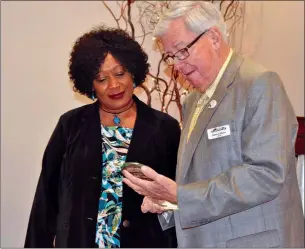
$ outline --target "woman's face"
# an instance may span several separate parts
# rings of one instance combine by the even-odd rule
[[[124,108],[130,101],[132,97],[133,93],[133,79],[130,73],[126,71],[122,65],[110,54],[108,54],[105,59],[104,63],[101,64],[100,71],[97,78],[93,82],[93,87],[96,93],[96,96],[104,108],[112,110],[118,110]]]

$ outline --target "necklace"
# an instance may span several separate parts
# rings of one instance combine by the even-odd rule
[[[102,108],[104,107],[100,106],[100,107],[104,112],[109,113],[114,115],[113,122],[115,125],[119,125],[121,121],[121,120],[118,116],[118,114],[120,114],[128,110],[133,106],[134,102],[132,99],[131,100],[128,104],[126,108],[120,112],[115,113],[113,112],[108,111]]]

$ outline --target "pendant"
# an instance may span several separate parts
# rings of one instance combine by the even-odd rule
[[[116,115],[115,114],[113,120],[114,124],[118,125],[119,123],[120,125],[120,121],[121,121],[119,117]]]

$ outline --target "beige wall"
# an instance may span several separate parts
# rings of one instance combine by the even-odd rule
[[[262,64],[266,67],[277,72],[283,80],[284,85],[297,116],[304,116],[304,1],[254,1],[252,2],[248,1],[246,7],[246,20],[245,18],[246,28],[244,38],[243,48],[247,54],[251,55],[254,59]]]
[[[69,109],[91,102],[71,92],[67,71],[67,65],[71,46],[76,37],[96,24],[103,22],[113,26],[114,22],[101,3],[97,1],[91,2],[64,1],[44,2],[35,1],[21,2],[7,2],[1,2],[1,59],[2,63],[1,74],[1,202],[1,246],[5,247],[9,246],[22,247],[30,209],[41,166],[42,155],[50,135],[60,115]],[[298,115],[304,115],[304,78],[303,74],[304,62],[303,56],[304,50],[303,2],[263,2],[262,36],[255,46],[249,43],[251,30],[261,31],[254,19],[258,12],[252,11],[252,18],[252,27],[248,28],[248,41],[246,46],[249,53],[266,66],[278,72],[282,78],[295,110]],[[150,47],[146,47],[146,51],[150,53],[152,63],[156,58]],[[256,46],[256,51],[250,49]]]
[[[24,238],[31,204],[40,171],[42,154],[51,133],[60,115],[67,110],[84,104],[86,101],[78,101],[70,88],[67,70],[69,51],[74,40],[83,32],[90,29],[92,25],[100,23],[106,15],[101,2],[93,2],[89,3],[69,1],[65,2],[59,1],[48,2],[36,1],[26,2],[1,2],[1,39],[1,59],[2,63],[1,84],[1,189],[1,247],[12,246],[19,247],[23,246]]]

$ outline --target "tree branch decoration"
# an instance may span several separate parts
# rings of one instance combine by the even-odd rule
[[[104,5],[115,21],[117,27],[129,32],[134,39],[135,39],[143,46],[151,35],[157,23],[158,23],[160,14],[169,7],[172,1],[145,1],[125,0],[123,1],[116,1],[116,7],[112,9],[109,6],[111,1],[102,1]],[[192,88],[182,76],[172,67],[167,66],[163,61],[162,54],[160,54],[155,72],[151,71],[148,75],[145,82],[140,86],[145,93],[147,97],[146,103],[150,106],[152,106],[152,95],[157,94],[160,104],[161,104],[160,109],[163,112],[169,113],[169,109],[172,104],[178,108],[180,125],[182,118],[182,104],[185,97],[192,89]],[[233,0],[229,1],[225,0],[220,1],[209,1],[218,4],[221,11],[222,12],[228,28],[229,42],[231,37],[233,37],[237,24],[243,20],[244,2]],[[155,40],[154,49],[156,51],[160,51],[159,43]],[[137,16],[133,17],[132,14],[132,10],[137,10]]]

